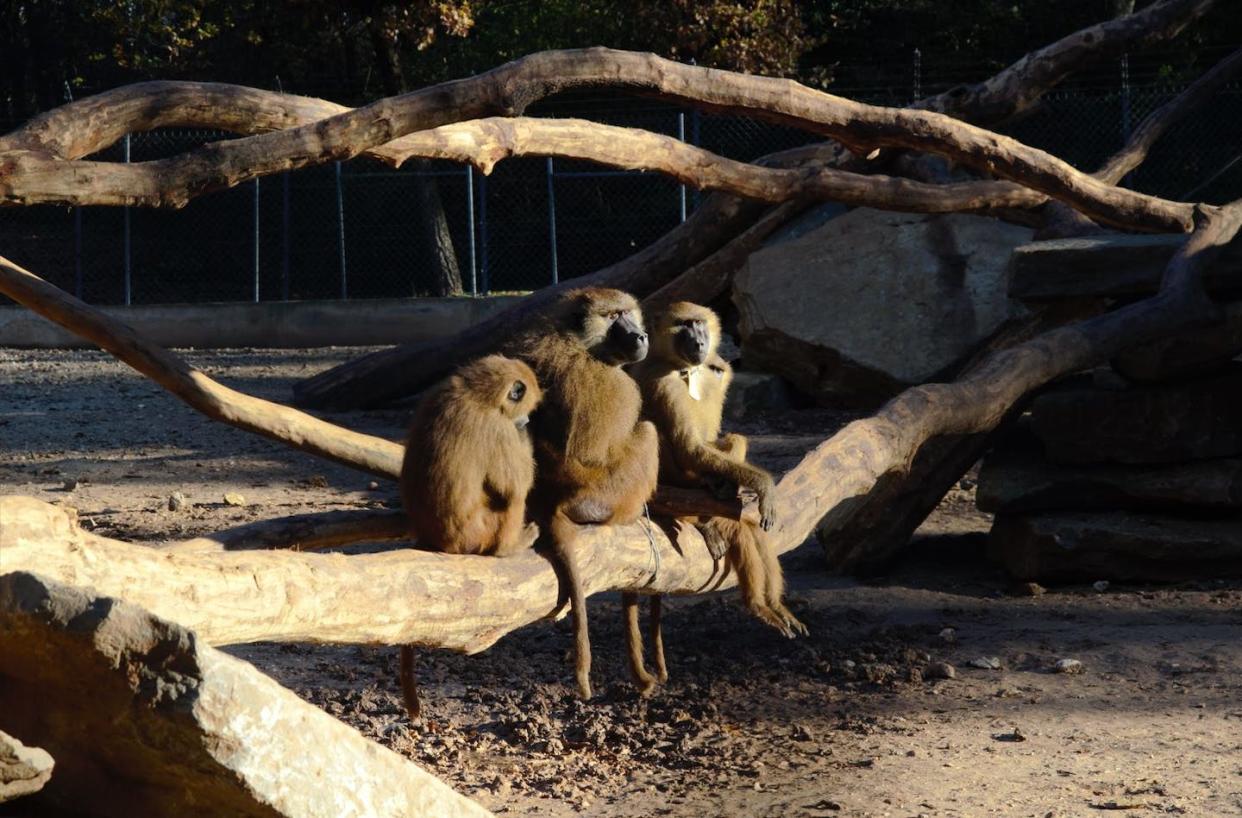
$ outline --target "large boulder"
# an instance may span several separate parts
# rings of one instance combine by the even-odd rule
[[[801,233],[791,232],[753,254],[735,278],[733,298],[739,309],[744,361],[749,367],[781,374],[802,391],[825,403],[875,404],[909,385],[926,382],[951,369],[1014,314],[1015,306],[1008,298],[1006,270],[1011,250],[1031,239],[1031,230],[982,217],[966,215],[917,215],[858,209]]]
[[[337,818],[341,816],[486,816],[490,813],[396,753],[369,740],[242,661],[198,642],[193,633],[125,602],[16,571],[0,576],[0,727],[46,748],[56,760],[56,773],[42,791],[30,797],[36,814],[111,816],[252,816],[256,818]]]

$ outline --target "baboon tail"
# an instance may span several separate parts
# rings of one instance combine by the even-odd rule
[[[419,719],[421,711],[421,704],[418,692],[417,682],[414,671],[415,657],[414,647],[410,645],[404,645],[400,647],[399,662],[399,678],[405,706],[411,722],[416,723]]]
[[[592,661],[585,598],[574,552],[574,544],[577,538],[578,526],[559,511],[553,515],[550,528],[554,553],[561,566],[568,588],[574,627],[576,659],[575,672],[579,697],[590,700],[592,694],[590,675]]]

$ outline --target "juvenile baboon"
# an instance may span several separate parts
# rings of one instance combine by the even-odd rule
[[[637,384],[620,367],[644,359],[649,344],[638,302],[628,294],[613,289],[589,288],[567,292],[533,325],[506,344],[504,353],[525,361],[534,370],[544,390],[545,401],[532,420],[537,476],[530,502],[535,519],[547,528],[567,585],[574,621],[577,685],[580,696],[589,699],[591,657],[585,600],[573,547],[580,525],[629,523],[637,519],[655,488],[658,474],[657,437],[653,424],[640,420],[641,398]]]
[[[535,477],[533,446],[527,429],[531,414],[543,398],[533,370],[521,361],[494,355],[465,365],[431,391],[419,404],[408,436],[400,481],[403,504],[420,547],[455,554],[510,555],[530,548],[538,537],[538,526],[525,522],[527,498]],[[400,676],[404,698],[411,720],[416,720],[421,709],[413,669],[414,654],[412,646],[401,647]]]
[[[732,376],[732,368],[716,353],[720,338],[720,321],[710,308],[680,301],[669,306],[654,322],[651,356],[630,370],[643,392],[643,416],[655,423],[660,439],[660,480],[673,485],[710,488],[714,491],[732,493],[742,486],[756,493],[760,514],[759,524],[722,518],[696,520],[715,557],[726,556],[737,575],[744,604],[756,617],[789,637],[808,631],[783,604],[783,576],[777,556],[765,538],[774,521],[774,481],[768,472],[746,461],[748,440],[739,434],[720,435],[724,401]],[[641,639],[637,626],[637,595],[623,594],[627,628],[627,644],[631,670],[642,691],[649,692],[658,680],[643,667]],[[652,628],[654,656],[659,682],[667,679],[660,635],[658,597],[653,597]]]

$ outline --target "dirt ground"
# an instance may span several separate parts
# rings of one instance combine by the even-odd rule
[[[989,518],[975,510],[969,480],[924,524],[908,559],[881,580],[862,582],[825,575],[814,541],[784,558],[794,608],[813,635],[788,642],[743,614],[733,592],[672,600],[665,620],[672,682],[649,701],[636,698],[625,677],[616,597],[592,598],[597,698],[586,704],[570,695],[568,622],[541,624],[510,635],[484,654],[468,657],[425,651],[420,659],[427,724],[414,729],[403,714],[395,679],[395,649],[263,644],[229,648],[315,704],[433,771],[495,811],[509,815],[712,816],[1072,816],[1111,813],[1242,817],[1242,583],[1212,580],[1175,586],[1056,587],[1039,596],[1020,595],[981,555]],[[77,507],[85,524],[110,536],[143,542],[186,537],[256,519],[314,510],[398,504],[393,487],[206,420],[103,353],[0,351],[0,489]],[[264,351],[186,352],[192,363],[232,386],[283,401],[292,382],[357,354],[358,350]],[[838,413],[806,410],[743,423],[761,462],[780,470],[846,419]],[[407,413],[388,411],[328,416],[355,429],[398,438]],[[1080,674],[1053,673],[1061,658],[1081,661]],[[166,502],[173,491],[185,494],[187,507],[173,513]],[[955,679],[931,678],[942,661],[955,666]],[[224,503],[227,492],[243,495],[243,507]],[[972,667],[972,661],[993,659],[999,668]]]

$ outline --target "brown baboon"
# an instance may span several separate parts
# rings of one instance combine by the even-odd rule
[[[582,698],[589,698],[591,656],[584,594],[572,547],[581,524],[627,524],[637,519],[655,489],[658,473],[657,436],[653,424],[640,420],[641,398],[637,384],[620,367],[644,359],[649,344],[638,303],[632,296],[618,290],[590,288],[565,292],[536,323],[506,344],[504,353],[528,362],[545,390],[545,401],[532,420],[538,478],[530,502],[535,519],[547,528],[566,583],[574,619],[577,688]]]
[[[746,462],[748,440],[739,434],[720,435],[724,400],[732,377],[732,368],[716,353],[720,338],[720,323],[712,309],[680,301],[669,306],[654,324],[651,356],[630,370],[643,391],[643,415],[655,423],[660,435],[660,480],[674,485],[709,488],[718,492],[735,492],[740,485],[756,493],[760,512],[759,525],[719,517],[696,521],[715,557],[726,556],[736,573],[744,603],[753,614],[788,637],[808,631],[783,604],[783,576],[777,557],[764,536],[774,522],[774,479],[764,470]],[[641,637],[637,628],[637,595],[625,594],[622,601],[626,609],[628,652],[633,675],[645,693],[653,688],[657,680],[643,667]],[[658,598],[653,596],[652,631],[658,680],[667,680],[659,629]]]
[[[532,411],[540,404],[542,394],[533,371],[524,362],[495,355],[467,364],[431,391],[419,404],[407,441],[400,482],[403,504],[420,547],[449,553],[507,556],[530,548],[538,537],[538,526],[525,522],[526,503],[535,475],[532,443],[527,428]],[[400,679],[410,720],[418,719],[420,704],[413,672],[413,647],[403,646],[400,659]]]

